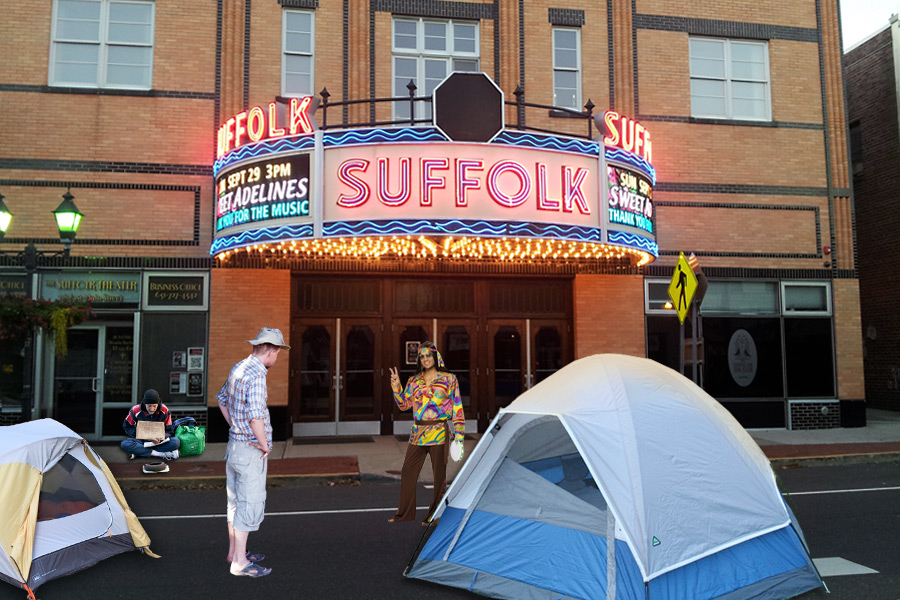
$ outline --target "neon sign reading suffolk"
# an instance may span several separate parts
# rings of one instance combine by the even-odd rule
[[[314,133],[316,128],[313,114],[317,106],[317,99],[311,96],[307,96],[300,98],[291,98],[289,105],[280,108],[276,102],[270,102],[266,110],[261,106],[256,106],[246,111],[241,112],[226,121],[219,129],[217,135],[217,158],[220,158],[231,151],[249,143],[254,143],[267,139]]]
[[[652,146],[649,133],[643,125],[632,119],[613,111],[606,111],[603,115],[603,128],[605,132],[603,139],[604,144],[618,147],[626,151],[631,152],[641,157],[648,163],[652,163]]]
[[[623,168],[608,165],[607,170],[609,186],[608,211],[609,222],[638,228],[651,233],[655,230],[653,224],[652,187],[648,179],[637,173]]]
[[[256,162],[222,174],[216,181],[217,199],[216,231],[255,222],[292,217],[305,217],[310,214],[309,199],[309,153],[291,156],[284,156]]]
[[[528,166],[514,160],[499,160],[492,163],[481,158],[417,158],[404,156],[395,158],[379,157],[373,165],[369,160],[354,158],[343,161],[338,168],[337,177],[348,193],[339,194],[335,203],[342,208],[356,208],[364,205],[373,197],[384,206],[402,206],[415,197],[421,207],[433,205],[436,190],[450,189],[453,203],[458,209],[469,206],[470,195],[477,195],[482,188],[488,197],[501,208],[513,208],[521,206],[531,199],[537,210],[591,215],[591,209],[584,190],[588,169],[564,165],[551,174],[547,164],[538,162]],[[548,180],[555,176],[556,188],[561,191],[555,198],[548,190]]]

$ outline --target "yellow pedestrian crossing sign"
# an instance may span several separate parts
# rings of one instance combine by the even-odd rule
[[[689,309],[693,298],[698,286],[698,282],[697,278],[683,253],[680,253],[679,258],[668,289],[668,293],[681,323],[683,323],[686,315]]]

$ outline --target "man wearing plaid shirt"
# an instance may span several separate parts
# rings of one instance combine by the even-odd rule
[[[267,402],[266,376],[268,368],[274,365],[281,349],[289,349],[280,330],[263,326],[254,340],[248,340],[253,346],[252,354],[232,367],[226,382],[217,396],[219,407],[229,427],[229,440],[226,451],[226,484],[229,549],[227,559],[231,562],[230,573],[240,576],[261,577],[269,574],[272,569],[256,564],[264,559],[264,555],[247,552],[247,541],[250,531],[257,531],[264,515],[266,492],[267,457],[272,447],[272,430]]]

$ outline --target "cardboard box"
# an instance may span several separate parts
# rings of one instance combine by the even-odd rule
[[[165,430],[165,426],[163,422],[137,421],[136,432],[136,439],[145,440],[151,440],[162,439],[166,437]]]

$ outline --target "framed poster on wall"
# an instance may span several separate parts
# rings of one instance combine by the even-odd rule
[[[205,349],[202,347],[189,347],[187,350],[187,371],[203,371],[205,359]]]

